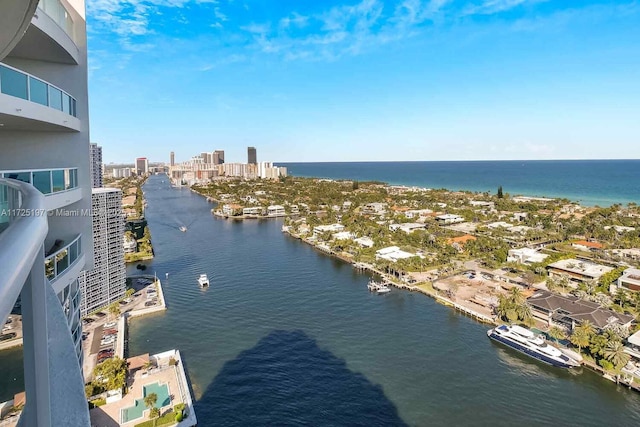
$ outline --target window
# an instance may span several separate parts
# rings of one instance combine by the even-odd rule
[[[5,94],[17,97],[24,99],[28,99],[27,76],[24,74],[0,65],[0,91]]]
[[[51,172],[53,173],[52,174],[53,192],[56,192],[65,190],[65,171],[63,170],[55,170]]]
[[[33,184],[38,190],[44,194],[50,194],[52,190],[51,187],[51,171],[39,171],[37,172],[33,172]]]
[[[29,82],[30,88],[29,92],[31,101],[48,107],[48,91],[47,84],[39,80],[29,76]]]
[[[58,89],[55,88],[51,86],[49,86],[49,106],[52,108],[62,111],[62,92]]]

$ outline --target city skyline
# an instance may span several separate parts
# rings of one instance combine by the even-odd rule
[[[297,161],[464,160],[624,158],[639,158],[640,149],[632,139],[640,130],[635,118],[638,105],[640,58],[637,45],[639,8],[638,3],[600,2],[480,1],[358,0],[326,3],[274,3],[267,7],[227,1],[163,0],[151,2],[96,1],[88,4],[92,138],[109,149],[105,163],[130,159],[129,148],[134,143],[151,159],[167,159],[167,153],[179,145],[189,153],[203,146],[224,146],[229,158],[244,159],[246,146],[261,146],[261,156],[280,162]]]

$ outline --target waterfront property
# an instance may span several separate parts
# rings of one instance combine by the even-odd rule
[[[598,304],[594,302],[583,300],[573,296],[565,296],[551,293],[547,291],[539,291],[527,299],[527,304],[531,307],[532,315],[546,324],[550,326],[558,326],[566,329],[570,331],[576,326],[586,321],[590,322],[595,328],[602,330],[608,326],[615,325],[628,329],[634,319],[634,316],[618,313],[608,309],[604,309]]]
[[[143,355],[128,359],[130,376],[127,382],[127,393],[122,399],[111,402],[90,411],[92,425],[100,426],[109,425],[132,426],[143,421],[148,418],[149,408],[145,407],[144,398],[152,393],[156,394],[157,400],[154,406],[160,410],[160,414],[164,415],[176,410],[176,405],[184,404],[187,416],[180,424],[180,426],[191,427],[197,424],[195,413],[193,409],[193,403],[180,353],[177,349],[165,352],[148,356],[149,365],[146,363],[147,359]]]
[[[544,262],[548,255],[542,253],[535,249],[529,248],[523,247],[525,248],[511,249],[508,252],[508,262],[517,262],[523,264],[532,264]]]
[[[622,289],[633,291],[640,291],[640,269],[636,268],[627,268],[623,273],[617,280],[617,288]]]

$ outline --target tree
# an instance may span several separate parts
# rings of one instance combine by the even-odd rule
[[[155,418],[153,409],[158,409],[154,407],[157,403],[158,397],[156,393],[150,393],[150,394],[144,397],[144,402],[145,406],[151,410],[149,416],[149,418]]]
[[[604,350],[604,355],[606,359],[612,363],[617,371],[621,369],[629,362],[630,356],[624,350],[624,345],[619,341],[610,341],[606,346]]]
[[[499,186],[497,192],[497,197],[500,199],[504,198],[503,191],[503,187],[501,186]]]
[[[586,334],[583,330],[576,328],[573,332],[569,338],[570,342],[578,348],[581,353],[583,347],[587,347],[590,343],[590,336]]]
[[[114,302],[109,306],[108,310],[111,315],[114,319],[121,315],[120,308],[118,302]]]
[[[554,326],[549,329],[548,334],[550,337],[557,341],[561,340],[566,339],[566,332],[561,328],[557,326]]]
[[[134,294],[136,289],[130,288],[126,290],[125,295],[127,298],[131,298]]]
[[[101,385],[104,384],[107,390],[122,390],[126,384],[127,366],[127,362],[120,358],[115,357],[115,358],[108,359],[96,366],[94,370],[94,377],[103,383],[97,383]]]

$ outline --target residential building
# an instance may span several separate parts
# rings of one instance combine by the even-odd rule
[[[410,234],[417,230],[424,229],[425,229],[426,225],[422,223],[400,223],[398,224],[390,224],[389,226],[389,230],[391,231],[395,231],[399,230],[405,232],[406,234]]]
[[[618,279],[616,284],[618,289],[624,289],[634,291],[640,291],[640,269],[634,268],[627,268],[623,273]]]
[[[224,164],[225,163],[224,156],[224,150],[215,150],[213,153],[213,164],[216,165]]]
[[[148,159],[144,157],[140,158],[137,158],[135,163],[136,173],[138,176],[142,176],[147,174],[148,172],[149,174],[149,168]]]
[[[365,205],[362,209],[362,213],[366,215],[384,215],[386,212],[387,207],[387,203],[376,202],[374,203],[369,203]]]
[[[576,249],[583,251],[595,251],[603,249],[603,245],[600,242],[582,240],[581,241],[577,241],[571,244]]]
[[[245,215],[251,215],[253,216],[258,215],[262,215],[263,213],[263,208],[259,206],[255,207],[247,207],[242,209],[242,214]]]
[[[90,174],[93,188],[99,188],[103,187],[103,175],[102,152],[102,147],[94,143],[90,143]]]
[[[635,317],[629,315],[618,313],[614,311],[600,307],[597,303],[580,299],[573,296],[564,296],[545,291],[539,291],[527,299],[527,304],[531,307],[532,315],[550,326],[558,326],[566,329],[571,330],[583,322],[588,321],[596,328],[601,330],[613,325],[618,325],[628,328]]]
[[[0,2],[0,172],[0,206],[42,214],[0,217],[0,292],[0,322],[4,323],[20,294],[21,300],[26,402],[19,425],[44,427],[57,426],[90,426],[81,368],[82,359],[80,309],[81,297],[77,279],[81,270],[93,267],[90,208],[91,190],[87,73],[85,9],[83,0],[51,1],[22,0]]]
[[[453,214],[443,214],[435,217],[436,222],[441,225],[446,225],[451,224],[460,223],[465,221],[463,217]]]
[[[233,216],[240,215],[243,209],[241,205],[235,204],[224,204],[222,207],[222,213],[227,216]]]
[[[247,152],[248,158],[247,163],[250,164],[257,164],[257,152],[255,147],[248,147]]]
[[[174,166],[175,164],[175,154],[172,150],[170,153],[170,166]]]
[[[130,237],[125,235],[123,239],[123,250],[124,254],[131,253],[135,253],[137,250],[137,242],[134,237]]]
[[[393,262],[395,262],[400,259],[405,259],[414,257],[418,255],[404,251],[402,251],[399,247],[395,246],[387,247],[376,251],[375,255],[376,259],[384,259]]]
[[[514,249],[509,249],[507,262],[515,262],[523,264],[531,264],[540,263],[544,261],[548,256],[548,255],[541,253],[535,249],[528,248],[524,248]]]
[[[83,271],[79,277],[79,285],[82,293],[81,314],[83,316],[102,308],[123,297],[126,289],[126,270],[124,260],[124,222],[121,211],[122,195],[121,190],[113,188],[101,188],[92,190],[93,243],[94,247],[94,269]]]
[[[370,248],[374,246],[374,242],[371,238],[367,236],[365,236],[358,238],[354,239],[354,242],[361,246],[361,247],[365,247]]]
[[[275,217],[280,216],[285,216],[286,212],[284,207],[280,205],[271,205],[267,207],[267,216]]]
[[[341,224],[340,224],[334,223],[336,224],[314,226],[313,230],[313,234],[321,234],[327,232],[332,233],[332,234],[344,231],[345,227]]]
[[[587,261],[574,259],[564,259],[548,265],[547,269],[550,277],[568,277],[573,282],[583,282],[591,280],[597,280],[604,274],[613,270],[612,267],[602,265]]]
[[[127,178],[131,177],[131,168],[114,168],[112,172],[113,179],[114,178]]]

